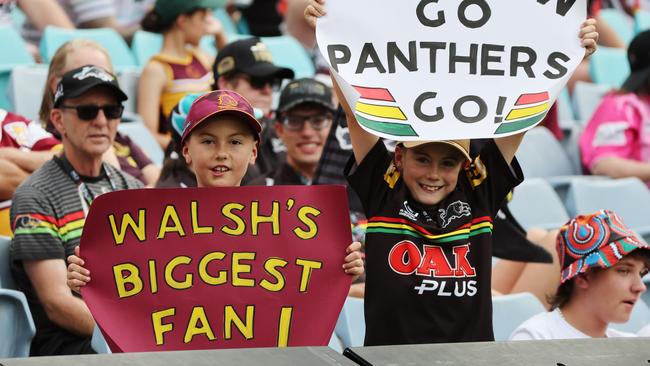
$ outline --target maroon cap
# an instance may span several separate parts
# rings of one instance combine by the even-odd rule
[[[254,115],[253,109],[249,102],[242,96],[236,92],[224,90],[217,90],[205,94],[196,99],[192,104],[189,111],[185,122],[181,139],[182,145],[194,128],[209,117],[220,115],[232,115],[240,118],[248,124],[254,132],[254,136],[259,144],[260,139],[261,125]]]

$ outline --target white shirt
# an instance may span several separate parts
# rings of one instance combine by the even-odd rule
[[[574,327],[565,320],[558,309],[551,312],[544,312],[536,315],[527,320],[518,327],[510,336],[510,340],[539,340],[562,339],[568,339],[591,338]],[[608,338],[615,337],[635,337],[636,335],[609,328],[605,331]]]

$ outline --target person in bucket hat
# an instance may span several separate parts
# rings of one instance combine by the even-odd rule
[[[623,222],[617,214],[608,210],[601,210],[594,213],[575,217],[561,228],[557,238],[557,250],[561,265],[560,284],[556,293],[550,301],[552,305],[551,311],[536,315],[525,322],[516,329],[511,336],[511,340],[538,339],[565,339],[582,338],[625,337],[634,335],[609,328],[609,323],[623,323],[627,322],[634,307],[646,289],[643,279],[650,265],[650,247],[629,228]]]

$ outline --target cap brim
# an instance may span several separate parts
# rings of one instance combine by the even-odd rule
[[[254,134],[255,138],[259,145],[260,135],[262,127],[260,122],[253,116],[243,111],[231,109],[222,109],[209,114],[205,116],[200,120],[193,125],[189,130],[185,131],[181,139],[181,144],[183,144],[194,129],[202,123],[207,119],[211,117],[223,115],[232,115],[243,118],[245,120],[255,133]]]
[[[278,109],[279,112],[285,112],[301,104],[308,103],[312,103],[317,104],[323,107],[332,112],[336,112],[336,108],[331,103],[329,104],[320,99],[308,97],[305,97],[289,102],[284,105],[280,106]]]
[[[245,73],[253,77],[260,78],[271,78],[294,79],[294,73],[291,69],[282,67],[278,67],[270,63],[266,62],[262,62],[254,65],[248,68],[241,70]]]
[[[641,88],[645,84],[647,83],[650,76],[650,67],[645,68],[631,73],[623,84],[622,89],[629,92],[634,92]]]
[[[211,9],[220,8],[226,7],[226,6],[228,2],[227,0],[201,0],[197,3],[199,7]]]
[[[465,160],[472,161],[468,151],[464,147],[458,143],[452,140],[430,141],[426,140],[424,141],[406,141],[400,142],[403,146],[407,148],[411,148],[426,144],[432,143],[436,143],[443,144],[450,146],[458,150],[467,159]]]
[[[118,87],[112,84],[105,82],[99,82],[86,85],[72,92],[65,93],[63,97],[58,101],[65,99],[76,98],[81,96],[91,89],[102,86],[106,87],[112,90],[118,98],[119,102],[122,102],[128,99],[128,96]],[[55,106],[59,106],[57,102]]]

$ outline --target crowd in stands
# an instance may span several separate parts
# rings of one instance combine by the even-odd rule
[[[0,264],[10,268],[17,289],[25,294],[36,329],[30,348],[31,356],[95,353],[90,342],[95,323],[78,290],[91,280],[78,247],[85,217],[94,198],[106,192],[147,187],[167,188],[347,184],[352,230],[342,269],[355,278],[348,295],[365,299],[365,345],[493,341],[492,297],[530,291],[546,310],[513,329],[512,340],[650,336],[650,324],[638,324],[633,333],[618,330],[615,323],[626,323],[635,307],[650,305],[643,302],[650,259],[650,226],[627,227],[625,214],[601,206],[597,212],[572,212],[570,221],[553,227],[522,226],[508,204],[524,179],[525,161],[516,159],[519,145],[526,142],[524,133],[487,141],[461,140],[403,142],[385,141],[361,128],[330,73],[315,41],[314,23],[327,12],[325,0],[9,0],[0,3],[0,27],[14,27],[37,64],[48,58],[46,78],[36,118],[24,117],[10,105],[0,106],[0,235],[11,238],[10,262]],[[642,0],[589,0],[589,19],[579,32],[586,56],[566,88],[568,98],[558,101],[541,125],[553,132],[567,156],[574,154],[579,166],[571,181],[636,178],[650,187],[650,29],[639,29],[628,43],[605,15],[614,12],[633,30],[637,18],[650,13],[650,2]],[[50,58],[42,57],[40,40],[47,26],[67,29],[112,28],[130,45],[137,32],[159,33],[161,48],[137,70],[138,80],[133,93],[124,88],[110,50],[92,40],[79,38],[64,42]],[[575,116],[571,103],[580,91],[574,85],[595,85],[590,57],[597,47],[614,48],[626,54],[630,73],[620,85],[606,85],[608,91],[592,102],[592,115]],[[309,58],[315,72],[305,78],[289,65],[276,63],[267,37],[290,37],[301,45],[301,57]],[[119,124],[142,124],[156,148],[164,152],[164,161],[158,165],[141,145],[142,137],[119,132]],[[427,289],[420,276],[459,277],[450,283],[452,296],[421,296]],[[407,267],[403,256],[424,258],[417,269]],[[409,234],[396,234],[387,229],[399,220]],[[134,113],[125,112],[124,101],[135,99]],[[561,198],[565,184],[550,181]],[[627,204],[650,204],[650,190],[646,200]],[[223,99],[231,103],[227,111],[222,108]]]

